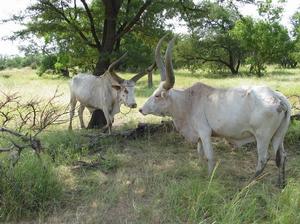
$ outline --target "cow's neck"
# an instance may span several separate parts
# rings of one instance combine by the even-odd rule
[[[187,107],[188,107],[190,103],[186,96],[186,91],[184,90],[178,90],[172,89],[169,91],[169,95],[171,102],[169,112],[171,116],[174,120],[181,120],[185,118],[186,117]]]
[[[197,137],[197,133],[193,128],[193,124],[191,124],[190,115],[192,103],[191,102],[191,97],[189,97],[189,93],[188,90],[172,90],[171,94],[170,95],[171,99],[170,114],[173,119],[174,124],[176,128],[188,141],[193,142],[197,142],[198,136]]]
[[[118,113],[120,112],[120,108],[122,103],[121,104],[120,97],[117,91],[113,89],[112,92],[112,93],[114,97],[112,103],[112,108],[111,115],[113,116]]]

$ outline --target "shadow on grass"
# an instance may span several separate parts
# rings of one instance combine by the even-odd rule
[[[11,75],[7,74],[2,74],[4,75],[0,75],[0,77],[3,77],[5,79],[11,78]]]
[[[267,75],[274,76],[289,75],[296,76],[294,75],[299,75],[299,73],[295,72],[295,69],[278,69],[278,70],[266,73],[269,74]]]

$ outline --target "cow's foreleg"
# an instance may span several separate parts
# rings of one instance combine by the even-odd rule
[[[106,119],[107,123],[107,125],[103,128],[108,128],[109,135],[110,133],[111,135],[112,124],[112,120],[110,115],[108,109],[103,109],[104,115]]]
[[[74,116],[75,110],[76,105],[77,101],[75,97],[75,95],[74,97],[71,93],[70,104],[70,109],[69,113],[70,111],[70,115],[69,128],[68,126],[69,130],[72,130],[72,121]]]
[[[83,112],[85,108],[85,106],[81,104],[80,105],[78,109],[78,114],[80,122],[80,125],[83,130],[85,127],[83,119]]]
[[[199,157],[200,160],[202,161],[204,157],[204,155],[202,143],[200,137],[197,144],[197,150]]]
[[[214,168],[215,164],[214,158],[212,145],[210,136],[204,135],[206,136],[201,136],[201,139],[204,153],[208,161],[208,171],[209,175],[211,174]]]

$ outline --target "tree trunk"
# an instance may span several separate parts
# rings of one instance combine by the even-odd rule
[[[103,75],[110,63],[110,56],[114,49],[116,33],[117,23],[117,19],[121,4],[121,0],[102,0],[103,4],[105,8],[105,17],[103,30],[102,43],[102,47],[99,53],[99,58],[96,64],[96,66],[93,74],[97,76]],[[88,128],[103,128],[106,124],[106,120],[103,111],[99,109],[94,111],[92,115],[91,119],[88,125]]]
[[[240,61],[239,58],[236,65],[230,63],[228,67],[230,68],[231,72],[233,75],[237,75],[239,71],[240,63]]]
[[[231,71],[231,72],[233,75],[237,75],[238,74],[238,70],[235,70],[237,69],[233,66],[235,65],[230,65],[229,67]]]
[[[231,72],[233,75],[237,75],[238,73],[239,68],[240,64],[240,60],[238,58],[237,60],[237,64],[235,58],[231,51],[230,50],[228,51],[229,55],[229,62],[228,67],[230,68]]]
[[[97,128],[102,128],[107,124],[104,114],[102,110],[98,109],[99,110],[95,110],[92,114],[92,116],[87,127],[88,129]]]
[[[104,57],[103,53],[100,52],[100,55],[96,64],[96,65],[93,75],[98,76],[100,76],[104,74],[110,63],[110,62],[109,58]]]

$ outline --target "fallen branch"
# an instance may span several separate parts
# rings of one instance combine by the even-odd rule
[[[169,132],[174,131],[176,130],[173,124],[173,121],[163,121],[159,124],[155,124],[139,123],[136,129],[130,129],[123,131],[117,131],[110,134],[104,133],[97,134],[95,135],[90,135],[86,134],[83,136],[88,137],[93,139],[96,141],[93,143],[96,143],[98,138],[116,137],[123,138],[128,140],[137,139],[145,136],[150,134],[150,135],[161,132]]]
[[[300,113],[296,114],[295,114],[291,116],[291,120],[293,121],[294,120],[300,120]]]
[[[300,120],[300,96],[298,95],[291,95],[289,96],[288,97],[288,98],[291,104],[292,108],[292,110],[294,113],[295,114],[291,115],[291,119],[292,121],[295,120]]]

